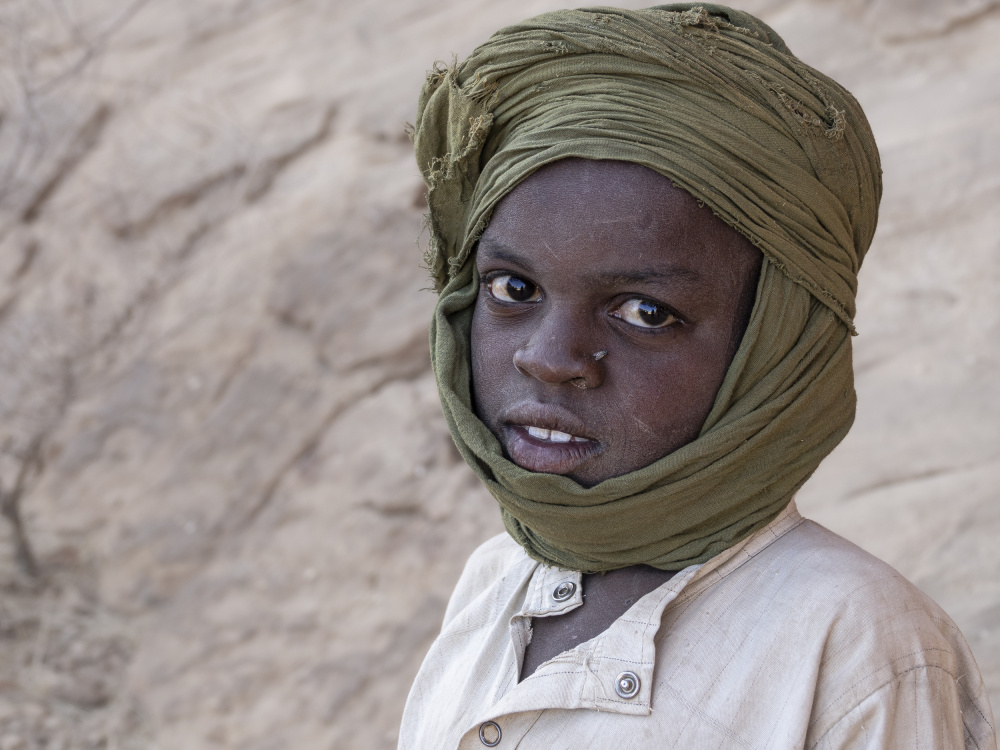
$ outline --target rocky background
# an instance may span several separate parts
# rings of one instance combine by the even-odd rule
[[[0,498],[7,519],[0,519],[0,749],[392,748],[405,695],[468,552],[501,528],[495,506],[457,456],[441,419],[427,353],[427,322],[434,299],[418,266],[423,190],[404,131],[425,72],[435,60],[465,55],[498,26],[562,5],[550,0],[384,0],[378,4],[300,0],[3,0],[0,4]],[[879,230],[861,277],[856,353],[860,406],[855,429],[799,496],[801,510],[892,563],[947,608],[962,627],[1000,706],[1000,301],[1000,2],[991,0],[750,0],[736,4],[763,15],[801,57],[843,82],[865,106],[882,149],[886,188]]]

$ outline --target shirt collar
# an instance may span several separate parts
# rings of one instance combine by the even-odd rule
[[[717,582],[803,521],[793,501],[763,529],[700,565],[689,566],[635,603],[603,633],[549,660],[528,677],[510,688],[489,711],[491,717],[520,712],[559,708],[580,708],[634,715],[646,715],[651,712],[653,673],[655,662],[655,637],[660,625],[664,609],[675,600],[692,596]],[[566,612],[582,604],[582,576],[580,572],[537,564],[525,573],[530,576],[523,606],[511,619],[512,643],[514,629],[523,628],[532,617],[549,616]],[[638,689],[633,696],[620,689],[622,679],[638,681]]]

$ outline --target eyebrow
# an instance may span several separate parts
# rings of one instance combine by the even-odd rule
[[[481,239],[479,242],[478,256],[485,254],[492,260],[501,261],[529,268],[531,267],[530,259],[512,250],[505,245],[486,239]]]
[[[641,270],[629,272],[618,272],[606,274],[595,274],[594,278],[608,285],[638,283],[653,281],[675,280],[698,281],[702,280],[702,275],[697,271],[680,266],[671,265],[657,270]]]
[[[697,282],[702,280],[702,274],[692,269],[675,265],[670,265],[663,268],[588,274],[593,280],[605,285],[617,285],[664,281],[680,281]],[[491,260],[512,263],[530,271],[533,268],[529,258],[494,240],[480,240],[480,252],[485,252]]]

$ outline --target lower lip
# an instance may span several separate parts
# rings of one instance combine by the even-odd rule
[[[507,449],[512,461],[519,466],[530,471],[553,474],[570,474],[602,450],[599,443],[593,441],[560,443],[543,440],[530,436],[524,427],[509,424],[507,428]]]

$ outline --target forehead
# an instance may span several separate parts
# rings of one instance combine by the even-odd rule
[[[571,215],[592,225],[635,223],[645,227],[661,222],[672,214],[686,214],[698,208],[696,200],[686,192],[675,187],[668,178],[642,165],[619,161],[572,158],[545,165],[518,184],[498,205],[494,212],[490,226],[499,223],[503,226],[534,213]]]
[[[693,276],[710,275],[731,266],[731,246],[747,242],[685,191],[673,185],[668,178],[644,166],[625,162],[566,159],[543,167],[520,183],[498,204],[478,246],[479,267],[497,261],[516,262],[526,268],[566,273],[588,270],[631,275],[668,268]]]

